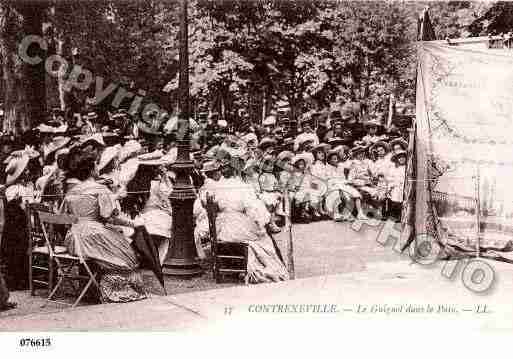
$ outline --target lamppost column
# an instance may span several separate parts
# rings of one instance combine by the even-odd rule
[[[193,225],[193,206],[196,196],[190,175],[194,165],[190,158],[189,99],[188,50],[188,33],[187,0],[182,0],[181,5],[179,65],[179,112],[177,144],[178,150],[177,159],[172,168],[176,175],[176,182],[170,197],[172,208],[172,238],[168,254],[163,265],[163,274],[179,276],[192,276],[202,273],[197,256],[194,240]]]

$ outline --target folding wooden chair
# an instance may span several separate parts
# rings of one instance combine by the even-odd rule
[[[49,250],[46,244],[39,218],[38,211],[50,212],[50,209],[45,205],[37,203],[26,203],[26,207],[27,226],[29,238],[29,248],[28,252],[29,268],[29,284],[30,294],[32,297],[35,293],[36,286],[48,288],[48,294],[53,288],[54,280],[55,276],[53,263],[50,259]],[[60,252],[66,251],[67,248],[56,246],[55,251]]]
[[[74,303],[70,306],[74,307],[80,302],[93,283],[99,291],[99,285],[97,281],[97,272],[92,270],[83,257],[80,252],[79,242],[77,244],[79,253],[78,257],[67,252],[58,253],[55,249],[55,234],[52,228],[55,225],[67,225],[71,226],[75,221],[74,217],[64,214],[55,214],[39,211],[39,218],[45,241],[49,252],[50,260],[55,262],[57,273],[57,283],[47,298],[47,302],[53,302],[69,304],[52,300],[57,291],[65,281],[73,283],[76,281],[82,282],[87,281]],[[79,269],[84,268],[87,275],[73,274],[74,269]]]
[[[216,228],[217,206],[212,195],[207,194],[206,199],[206,207],[209,224],[209,232],[212,244],[213,270],[213,275],[216,283],[221,283],[221,278],[227,275],[236,275],[243,276],[246,284],[248,283],[247,269],[248,251],[248,246],[244,243],[235,243],[218,241]]]

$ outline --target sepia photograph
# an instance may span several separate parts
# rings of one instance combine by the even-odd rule
[[[326,323],[350,332],[375,328],[407,331],[413,327],[473,330],[479,332],[513,330],[513,246],[513,2],[495,1],[185,0],[0,0],[0,332],[14,352],[39,352],[58,347],[60,333],[84,332],[139,333],[165,332],[182,333],[231,330],[249,335],[264,322],[270,332],[285,324],[305,332]]]

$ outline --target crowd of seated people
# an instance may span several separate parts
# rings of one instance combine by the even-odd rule
[[[266,121],[266,127],[248,126],[235,129],[212,114],[192,129],[191,160],[194,164],[189,178],[198,196],[194,204],[194,236],[198,257],[208,257],[209,227],[205,206],[207,194],[213,195],[219,211],[216,222],[219,241],[248,243],[247,281],[253,283],[287,280],[288,275],[286,267],[272,242],[272,236],[282,230],[289,208],[292,222],[306,223],[326,219],[341,221],[366,220],[369,206],[379,210],[384,216],[399,219],[401,210],[407,146],[405,135],[385,129],[377,119],[365,121],[334,110],[325,123],[315,120],[315,114],[301,122],[299,133],[290,138],[271,115]],[[165,131],[171,119],[165,119],[157,128],[140,120],[134,122],[126,112],[121,110],[104,123],[92,112],[68,120],[63,112],[55,111],[50,118],[20,140],[2,137],[2,211],[1,215],[3,226],[0,255],[5,282],[10,290],[27,289],[28,271],[27,251],[29,243],[26,227],[26,204],[34,202],[44,203],[54,213],[69,213],[78,219],[65,236],[64,244],[70,253],[83,256],[101,269],[100,300],[104,302],[122,302],[142,299],[147,296],[139,269],[139,258],[131,243],[135,228],[143,226],[157,247],[161,264],[165,261],[172,239],[172,208],[169,198],[175,184],[175,174],[171,168],[178,158],[177,131]]]

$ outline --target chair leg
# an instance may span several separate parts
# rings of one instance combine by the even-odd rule
[[[87,283],[77,299],[76,300],[72,305],[71,307],[73,308],[79,303],[86,293],[89,288],[95,281],[94,277],[91,277]]]
[[[48,291],[51,292],[54,290],[54,272],[55,270],[54,265],[54,261],[52,257],[49,257],[48,260],[48,277],[49,275],[48,282]]]
[[[29,284],[30,296],[34,296],[35,295],[35,291],[33,281],[33,255],[31,254],[30,253],[28,257],[29,263]]]
[[[88,273],[91,279],[99,291],[100,287],[96,279],[97,273],[98,272],[94,272],[94,274],[86,263],[83,263],[83,265]]]
[[[49,295],[48,294],[47,301],[40,307],[43,308],[44,308],[55,294],[59,288],[64,279],[64,278],[62,275],[59,279],[57,283]]]

